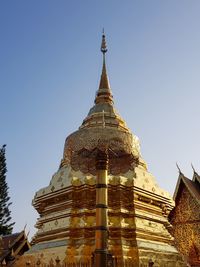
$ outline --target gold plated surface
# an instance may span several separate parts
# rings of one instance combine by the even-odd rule
[[[185,267],[185,264],[174,246],[174,239],[168,230],[171,226],[167,219],[168,214],[173,207],[173,202],[169,194],[158,186],[153,176],[148,172],[146,164],[140,153],[139,140],[128,128],[125,122],[115,110],[105,65],[105,53],[107,49],[104,38],[101,49],[103,49],[103,65],[102,74],[94,105],[90,110],[79,129],[66,138],[63,156],[59,169],[53,176],[48,186],[39,190],[34,197],[33,204],[40,215],[36,225],[38,230],[33,240],[32,249],[20,261],[20,267],[24,266],[28,260],[31,266],[35,266],[39,259],[41,266],[55,266],[58,256],[60,266],[71,267],[91,267],[92,261],[92,255],[95,249],[96,209],[95,200],[101,204],[108,204],[108,209],[105,216],[97,207],[97,223],[107,225],[109,232],[108,236],[101,236],[100,231],[96,231],[96,247],[106,246],[114,257],[115,267],[146,267],[153,261],[155,267]],[[96,178],[98,170],[96,163],[96,156],[99,151],[108,153],[109,158],[108,171],[108,188],[100,188],[101,193],[96,196],[96,184],[104,182],[103,169]],[[105,196],[105,190],[108,190],[108,200]]]
[[[91,129],[83,129],[76,132],[69,136],[66,141],[65,145],[64,154],[64,158],[61,165],[68,164],[76,171],[80,170],[84,173],[96,174],[95,155],[98,150],[104,151],[108,150],[109,156],[109,165],[108,172],[114,174],[125,173],[129,170],[134,168],[138,163],[139,153],[138,149],[133,142],[132,134],[126,132],[118,131],[111,129],[104,128],[100,129],[93,128]]]

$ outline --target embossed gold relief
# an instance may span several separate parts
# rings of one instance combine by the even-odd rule
[[[108,213],[109,225],[109,238],[108,243],[109,249],[116,258],[117,264],[130,264],[132,267],[134,256],[139,261],[137,238],[154,241],[158,240],[165,243],[170,243],[172,238],[166,229],[163,219],[163,207],[170,209],[171,202],[167,203],[152,198],[143,192],[142,196],[133,186],[128,186],[122,185],[120,176],[114,176],[109,180],[113,183],[108,186],[108,203],[109,209]],[[57,195],[55,197],[55,201],[48,201],[48,213],[46,207],[44,210],[47,221],[53,219],[53,228],[49,231],[45,230],[44,235],[39,234],[36,238],[36,244],[42,240],[50,241],[55,237],[53,229],[57,230],[56,238],[70,238],[66,247],[66,255],[78,263],[80,260],[86,262],[88,256],[83,254],[88,250],[93,251],[94,249],[95,201],[95,187],[88,184],[72,185],[67,192],[66,197]],[[67,216],[61,211],[51,215],[52,208],[55,204],[67,210],[69,219],[63,229],[59,227],[55,229],[55,220],[56,216]],[[75,248],[76,252],[72,258],[71,247]],[[68,206],[64,205],[66,199],[69,203]],[[143,219],[137,216],[146,216]],[[83,249],[85,245],[88,249]],[[68,262],[67,264],[72,264]]]
[[[108,247],[115,257],[115,262],[117,267],[126,266],[128,264],[131,266],[139,266],[140,256],[140,247],[137,242],[137,238],[150,240],[154,241],[159,239],[164,244],[169,244],[171,241],[171,237],[165,227],[163,220],[161,200],[157,202],[148,200],[147,196],[140,198],[135,198],[138,194],[134,194],[135,190],[133,186],[126,186],[119,184],[119,180],[118,177],[114,185],[109,185],[108,203],[109,209],[108,213],[109,221],[109,234]],[[69,219],[67,224],[60,233],[54,227],[57,238],[62,236],[69,239],[65,249],[66,255],[65,260],[66,266],[70,266],[70,264],[76,264],[77,267],[80,261],[81,262],[90,266],[89,255],[90,252],[94,251],[94,228],[95,214],[94,210],[95,196],[95,187],[87,185],[73,186],[71,188],[71,194],[69,190],[67,199],[71,203],[68,208]],[[53,229],[51,231],[44,233],[44,241],[48,242],[55,239]],[[64,208],[63,201],[65,201],[65,197],[59,198],[56,200],[60,202],[56,203]],[[36,238],[36,243],[40,242],[42,239],[39,234]],[[51,214],[50,206],[56,202],[49,202],[49,214]],[[149,258],[145,258],[144,262],[147,266]],[[56,217],[56,212],[55,215],[49,217],[49,221]],[[139,210],[144,218],[140,218]],[[59,216],[61,216],[63,212],[58,212]],[[142,205],[136,208],[137,203]],[[55,227],[55,220],[53,220],[53,224]],[[161,257],[166,258],[164,254]],[[48,260],[50,259],[48,255]]]
[[[104,129],[95,128],[90,129],[82,129],[70,135],[66,140],[62,165],[66,164],[70,164],[75,171],[81,170],[84,173],[90,173],[94,175],[96,174],[95,161],[95,150],[99,150],[103,151],[107,150],[109,154],[109,173],[115,174],[125,173],[129,170],[134,168],[138,163],[139,155],[138,146],[133,144],[133,137],[131,133],[127,131],[121,131],[117,129],[103,128]]]

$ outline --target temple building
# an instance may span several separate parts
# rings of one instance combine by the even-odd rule
[[[179,176],[174,195],[175,204],[174,208],[169,215],[170,221],[173,227],[172,232],[175,238],[176,246],[185,259],[189,264],[189,266],[194,267],[200,266],[200,177],[194,169],[193,179],[191,180],[184,176],[184,175],[180,170]]]
[[[170,233],[171,224],[168,220],[168,215],[175,205],[169,194],[158,186],[154,177],[148,170],[147,165],[141,155],[139,141],[135,134],[133,134],[115,108],[111,89],[107,73],[105,56],[107,51],[105,36],[103,33],[101,51],[103,55],[103,66],[99,86],[93,106],[77,131],[71,134],[66,138],[63,156],[58,171],[53,175],[49,185],[36,193],[33,201],[33,205],[40,216],[36,224],[38,230],[33,240],[33,246],[20,260],[17,266],[54,266],[76,267],[81,266],[87,267],[91,266],[100,267],[110,266],[121,267],[142,267],[151,266],[174,267],[182,267],[186,265],[174,245],[174,239]]]
[[[0,236],[0,266],[14,266],[15,263],[25,252],[29,250],[31,246],[30,245],[26,235],[25,230],[21,231],[21,232],[3,236]]]

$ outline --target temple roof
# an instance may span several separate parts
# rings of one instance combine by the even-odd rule
[[[173,198],[174,198],[175,202],[179,196],[180,192],[182,191],[183,187],[186,187],[190,193],[192,197],[196,200],[199,205],[200,205],[200,191],[199,176],[198,174],[194,172],[193,180],[191,180],[184,176],[185,175],[181,172],[180,171],[176,187]]]
[[[30,245],[27,239],[27,235],[26,235],[24,230],[21,232],[3,236],[0,236],[0,263],[4,260],[6,259],[6,261],[13,260],[17,254],[28,250],[30,247]]]
[[[14,243],[16,243],[17,240],[22,236],[23,236],[24,233],[22,232],[18,232],[20,233],[16,233],[8,235],[2,236],[2,239],[3,249],[7,250],[8,248],[12,247]]]

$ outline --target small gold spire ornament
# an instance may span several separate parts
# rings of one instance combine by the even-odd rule
[[[104,28],[103,30],[102,39],[101,47],[101,51],[104,55],[107,51],[107,48],[105,36],[104,32]]]
[[[101,51],[103,54],[103,64],[101,77],[99,87],[99,89],[109,89],[106,92],[105,91],[103,96],[101,93],[100,97],[100,101],[103,100],[101,101],[105,102],[105,100],[104,96],[105,94],[106,96],[106,100],[107,98],[108,102],[112,102],[112,96],[110,90],[110,86],[106,70],[105,55],[105,54],[107,51],[106,39],[105,38],[104,30],[103,29],[102,40],[101,47]],[[99,101],[98,94],[97,92],[97,97],[95,101],[95,103],[98,103]]]

